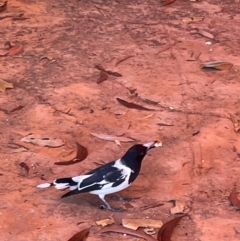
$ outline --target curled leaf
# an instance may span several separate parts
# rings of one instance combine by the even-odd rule
[[[235,187],[230,194],[228,198],[231,204],[238,209],[240,209],[240,201],[237,196],[237,192]]]
[[[210,71],[217,70],[228,70],[232,68],[233,64],[228,62],[223,61],[219,60],[221,61],[213,61],[202,63],[200,66],[202,70],[206,70]]]
[[[86,228],[88,229],[85,229],[77,233],[72,237],[67,241],[85,241],[87,238],[88,237],[90,228]]]
[[[113,136],[105,134],[103,134],[91,133],[91,135],[103,140],[112,141],[119,140],[117,141],[124,142],[133,142],[134,140],[135,139],[127,138],[129,137],[117,136]]]
[[[134,103],[128,102],[122,99],[118,98],[115,99],[119,102],[118,103],[128,108],[133,109],[141,110],[150,111],[154,111],[154,109],[150,109],[139,105]]]
[[[102,234],[104,232],[114,232],[118,233],[127,234],[137,237],[142,238],[148,241],[156,241],[156,239],[146,234],[142,231],[140,230],[136,231],[131,229],[119,226],[110,226],[112,227],[108,227],[101,230]]]
[[[170,221],[164,224],[160,229],[158,233],[157,240],[160,241],[170,241],[171,233],[172,235],[173,230],[181,219],[185,216],[186,216],[186,214],[178,217],[177,217]]]
[[[77,153],[75,158],[69,161],[66,161],[56,162],[53,164],[60,165],[70,165],[81,162],[82,161],[87,157],[88,153],[87,148],[83,146],[77,142],[76,144],[77,146]]]

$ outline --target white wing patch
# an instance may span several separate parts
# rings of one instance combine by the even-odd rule
[[[122,170],[121,172],[122,176],[125,180],[119,185],[115,187],[112,187],[114,183],[115,182],[110,182],[108,183],[105,181],[106,184],[102,187],[102,189],[90,192],[91,194],[95,194],[97,195],[102,194],[106,195],[112,193],[118,192],[130,186],[129,182],[129,178],[131,174],[131,169],[128,167],[122,164],[120,159],[118,159],[115,163],[113,167],[115,167],[120,170]],[[102,180],[102,182],[98,184],[104,184]]]

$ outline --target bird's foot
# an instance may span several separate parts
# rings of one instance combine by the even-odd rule
[[[100,208],[102,211],[104,209],[109,210],[115,212],[120,212],[124,210],[121,208],[112,208],[111,206],[101,205]]]
[[[115,194],[115,195],[120,201],[131,202],[136,200],[134,198],[130,198],[124,197],[118,194]]]

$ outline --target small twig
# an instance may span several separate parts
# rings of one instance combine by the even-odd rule
[[[122,59],[117,61],[115,65],[116,68],[120,63],[121,63],[135,56],[133,55],[129,55],[131,56],[128,56]]]

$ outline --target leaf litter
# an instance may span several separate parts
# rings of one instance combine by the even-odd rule
[[[5,89],[10,89],[14,88],[13,84],[5,81],[5,80],[0,79],[0,91],[4,92],[7,90]]]
[[[232,63],[220,60],[216,61],[213,61],[205,62],[201,64],[200,63],[200,68],[203,70],[209,71],[213,71],[228,70],[232,68],[233,66],[233,64]]]
[[[118,98],[116,98],[117,102],[122,105],[128,108],[133,109],[148,111],[155,111],[155,109],[150,109],[134,103],[125,101],[125,100]]]
[[[156,241],[156,239],[151,236],[146,234],[141,230],[133,230],[125,227],[119,226],[111,226],[106,228],[105,228],[101,230],[102,233],[107,232],[114,232],[118,233],[127,234],[137,237],[142,238],[148,241]]]
[[[184,215],[177,217],[169,221],[163,225],[160,229],[158,233],[157,240],[160,241],[170,241],[170,238],[174,229],[177,225],[180,220],[187,215],[185,213]]]
[[[88,156],[88,152],[87,148],[77,142],[76,141],[77,151],[76,157],[71,160],[67,161],[62,161],[53,163],[56,165],[70,165],[78,163],[84,160]]]
[[[120,136],[116,136],[104,134],[93,133],[89,133],[93,136],[103,140],[110,141],[115,141],[117,140],[121,142],[131,142],[135,141],[134,139],[126,137]]]
[[[131,229],[136,230],[140,227],[149,228],[158,228],[162,227],[163,223],[161,220],[147,219],[122,219],[122,225],[127,228]]]
[[[52,147],[54,148],[59,147],[64,145],[64,142],[60,139],[45,135],[43,136],[39,135],[29,134],[29,135],[22,138],[21,141],[28,143],[31,143],[35,145],[47,147]]]
[[[96,222],[97,225],[100,226],[104,227],[110,225],[111,225],[115,223],[115,221],[111,215],[109,218],[97,221]]]
[[[70,241],[85,241],[87,238],[89,234],[90,230],[90,228],[86,228],[88,229],[85,229],[77,233],[69,239],[67,240]]]
[[[172,200],[174,205],[175,206],[170,209],[171,214],[183,214],[184,212],[185,207],[185,203],[183,203],[177,200]]]

